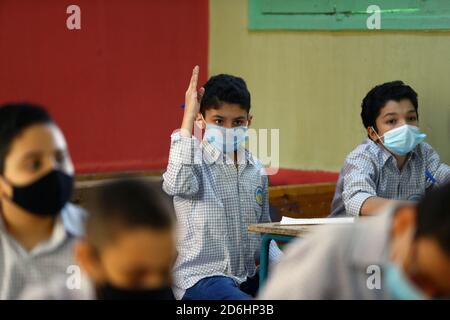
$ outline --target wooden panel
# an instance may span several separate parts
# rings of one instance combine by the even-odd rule
[[[319,183],[315,184],[305,184],[269,187],[269,200],[271,208],[272,220],[277,221],[283,216],[298,218],[308,218],[325,217],[329,215],[331,204],[335,189],[335,183]],[[122,178],[142,178],[154,182],[162,183],[162,179],[161,172],[153,171],[145,171],[141,172],[130,172],[118,174],[97,174],[77,176],[75,189],[72,201],[77,204],[84,205],[90,194],[105,183]]]
[[[72,198],[72,202],[81,206],[85,205],[89,196],[105,183],[113,181],[118,179],[125,178],[141,178],[149,181],[162,183],[162,178],[161,173],[156,172],[152,171],[147,171],[145,172],[135,172],[103,174],[94,174],[77,176],[75,185],[75,189]]]
[[[279,217],[284,216],[295,218],[314,218],[325,217],[329,215],[331,210],[331,203],[335,192],[336,184],[334,183],[325,183],[321,184],[316,184],[296,185],[271,187],[269,191],[269,200],[273,214]]]

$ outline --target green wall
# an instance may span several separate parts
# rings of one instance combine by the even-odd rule
[[[400,79],[411,85],[419,94],[419,112],[422,129],[429,135],[428,142],[432,144],[445,162],[450,163],[450,32],[396,32],[388,31],[321,32],[273,31],[248,31],[247,0],[210,0],[209,74],[228,73],[242,76],[247,82],[252,94],[252,104],[254,119],[253,126],[257,128],[280,128],[280,163],[282,167],[339,171],[346,155],[365,138],[365,131],[359,116],[362,97],[375,85],[387,81]]]

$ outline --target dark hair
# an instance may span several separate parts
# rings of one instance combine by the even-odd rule
[[[15,138],[21,134],[27,128],[37,124],[53,123],[52,118],[44,108],[40,106],[28,103],[13,103],[9,104],[0,105],[0,174],[3,174],[5,167],[5,160],[10,150],[10,148]]]
[[[89,213],[86,223],[86,234],[89,242],[98,249],[106,243],[110,243],[113,239],[116,233],[123,230],[143,227],[155,230],[168,230],[173,227],[174,213],[169,197],[163,193],[160,184],[153,183],[137,179],[124,179],[108,183],[98,188],[88,200],[87,206]]]
[[[250,111],[251,101],[251,97],[246,84],[242,78],[226,74],[220,74],[210,78],[204,86],[205,92],[200,104],[200,111],[204,117],[205,115],[205,111],[211,109],[217,109],[224,103],[237,104],[244,110],[248,112]]]
[[[397,81],[388,82],[376,86],[370,90],[362,101],[362,106],[361,116],[363,124],[365,128],[372,127],[376,130],[378,130],[376,126],[376,120],[380,113],[381,109],[385,106],[388,101],[392,100],[398,102],[407,98],[412,103],[417,113],[418,113],[418,106],[417,93],[412,88],[399,80]]]
[[[427,193],[418,205],[418,211],[417,224],[416,237],[427,236],[431,237],[437,240],[442,249],[450,256],[450,183],[446,185],[432,190]]]

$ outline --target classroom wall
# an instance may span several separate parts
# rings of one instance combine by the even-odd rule
[[[57,0],[0,0],[0,103],[26,100],[47,106],[65,132],[78,173],[90,173],[152,169],[161,169],[166,166],[172,131],[179,127],[183,115],[182,104],[193,66],[197,63],[206,69],[208,44],[208,0],[107,0],[79,0],[75,1]],[[81,30],[68,30],[66,26],[67,6],[77,4],[81,10]],[[206,81],[206,72],[201,75],[201,80]]]
[[[346,155],[365,138],[365,134],[360,117],[360,106],[362,98],[375,84],[400,79],[411,85],[419,94],[419,110],[421,125],[429,136],[428,140],[441,155],[443,160],[450,164],[450,32],[392,32],[376,31],[330,32],[268,31],[250,32],[247,28],[247,0],[210,0],[209,74],[230,73],[244,77],[252,93],[252,103],[254,118],[253,125],[258,128],[280,128],[280,162],[283,167],[300,169],[339,170]]]

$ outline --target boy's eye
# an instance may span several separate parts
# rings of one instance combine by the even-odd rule
[[[218,125],[221,125],[223,122],[224,121],[220,119],[216,119],[215,121],[214,119],[214,123]]]
[[[387,121],[387,124],[395,125],[397,121],[396,119],[391,119]]]
[[[238,127],[238,126],[242,126],[243,125],[243,121],[241,120],[237,120],[233,122],[233,126]]]
[[[27,167],[29,167],[27,168],[33,171],[36,171],[40,169],[42,165],[42,162],[38,159],[34,159],[29,162]]]
[[[412,122],[417,121],[417,117],[416,116],[412,116],[408,118],[408,121]]]
[[[56,162],[59,164],[63,164],[66,158],[66,155],[62,152],[57,152],[55,156]]]

